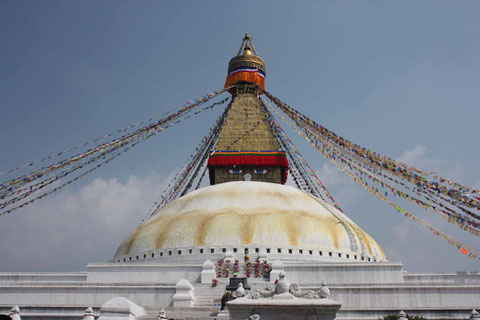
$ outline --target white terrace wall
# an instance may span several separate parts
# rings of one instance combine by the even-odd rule
[[[288,281],[299,283],[302,288],[318,288],[324,279],[327,283],[335,300],[343,303],[338,319],[375,319],[389,313],[395,313],[402,309],[424,315],[431,319],[463,319],[468,318],[469,309],[480,308],[480,273],[474,272],[413,274],[405,273],[401,264],[380,262],[374,263],[322,263],[302,262],[292,263],[285,260],[282,265]],[[165,264],[138,262],[129,263],[96,263],[88,265],[88,271],[77,273],[0,273],[0,308],[5,309],[17,305],[33,312],[44,313],[43,319],[54,319],[53,314],[77,313],[89,306],[97,308],[113,297],[123,296],[143,307],[155,309],[173,305],[173,297],[176,293],[175,284],[181,279],[186,279],[196,287],[200,286],[201,264]],[[251,279],[252,288],[263,288],[266,283],[264,279]],[[228,279],[220,279],[223,286],[227,283]]]
[[[70,306],[68,307],[76,306],[84,308],[90,306],[99,306],[112,298],[119,296],[125,297],[144,307],[150,307],[167,306],[172,305],[173,299],[175,292],[175,286],[171,285],[113,285],[85,284],[81,285],[77,284],[42,284],[0,285],[0,305],[5,306],[21,305],[22,306]]]
[[[3,284],[25,282],[45,282],[49,283],[54,282],[84,282],[88,276],[86,272],[65,273],[55,272],[21,273],[15,273],[0,273],[0,285]]]
[[[193,265],[183,264],[179,265],[169,264],[137,263],[122,263],[118,264],[104,263],[92,263],[87,266],[87,283],[95,283],[112,284],[116,283],[123,284],[168,284],[175,285],[181,279],[185,279],[192,283],[200,282],[200,276],[202,269],[202,264],[197,264]]]
[[[398,263],[379,262],[375,263],[300,263],[293,264],[288,262],[284,262],[284,271],[289,281],[304,285],[321,284],[323,280],[330,284],[397,284],[404,284],[403,271],[403,265]]]

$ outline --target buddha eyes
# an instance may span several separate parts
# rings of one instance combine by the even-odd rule
[[[254,169],[250,171],[252,174],[259,175],[263,175],[269,172],[268,171],[267,169]],[[249,170],[238,169],[236,168],[234,169],[229,169],[228,172],[229,174],[233,174],[236,175],[241,174]]]
[[[228,173],[233,174],[239,174],[243,173],[243,170],[241,169],[230,169],[229,168]]]

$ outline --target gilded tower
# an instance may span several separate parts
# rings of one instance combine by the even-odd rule
[[[265,62],[258,56],[251,39],[247,32],[243,40],[237,55],[230,60],[225,87],[227,88],[236,85],[228,91],[232,94],[232,103],[230,111],[220,134],[215,150],[210,156],[208,164],[211,185],[232,181],[258,181],[284,184],[288,173],[288,163],[285,152],[281,149],[266,113],[260,96],[265,88]]]

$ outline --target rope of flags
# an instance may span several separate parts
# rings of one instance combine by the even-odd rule
[[[336,150],[335,146],[319,137],[315,137],[311,135],[306,138],[315,148],[321,148],[330,154],[334,159],[339,158],[341,162],[346,163],[351,169],[354,168],[357,176],[364,174],[371,180],[382,188],[390,189],[393,195],[397,195],[409,200],[414,203],[421,206],[425,209],[429,209],[439,214],[449,222],[458,224],[463,229],[480,236],[479,230],[478,232],[479,223],[463,216],[457,213],[437,200],[425,196],[419,192],[415,192],[420,196],[422,196],[427,200],[431,201],[437,205],[447,210],[446,211],[416,198],[401,191],[385,181],[366,171],[364,166],[362,167],[360,163],[354,161]],[[387,178],[400,184],[408,190],[412,190],[409,186],[396,180],[383,173],[380,173],[383,177]],[[285,122],[293,128],[296,132],[302,136],[305,135],[296,128],[286,119],[280,115]],[[386,197],[388,194],[386,191],[385,193]]]
[[[160,115],[155,116],[143,121],[139,122],[132,123],[132,124],[121,129],[116,130],[97,138],[84,143],[61,151],[23,165],[4,171],[0,171],[0,175],[4,175],[23,168],[36,165],[36,164],[44,162],[51,159],[81,148],[88,145],[92,144],[107,138],[125,132],[134,128],[138,126],[161,118],[172,113],[174,111],[172,110],[165,112]],[[196,101],[192,100],[186,103],[193,103]]]
[[[405,217],[410,218],[424,227],[430,230],[434,235],[439,237],[447,241],[450,245],[454,245],[460,252],[466,255],[471,259],[480,258],[480,252],[469,247],[463,243],[443,232],[417,216],[414,215],[408,211],[403,209],[399,206],[378,192],[379,191],[372,186],[369,186],[365,180],[359,178],[332,158],[329,158],[341,171],[345,173],[364,188],[371,193],[376,197],[382,201],[390,205],[399,213],[403,214]]]
[[[468,209],[464,208],[454,199],[449,199],[448,203],[454,205],[451,209],[445,204],[439,205],[444,197],[433,190],[420,183],[412,184],[416,189],[420,189],[424,193],[428,193],[430,199],[435,198],[434,204],[427,203],[403,192],[389,184],[390,189],[397,194],[425,208],[427,208],[443,216],[447,221],[459,225],[462,229],[470,232],[476,235],[480,235],[478,215],[471,213]],[[362,157],[355,153],[350,152],[323,135],[317,129],[318,125],[313,127],[303,121],[301,121],[302,117],[295,117],[296,113],[289,113],[285,112],[295,123],[302,132],[313,142],[319,140],[327,144],[339,154],[342,155],[344,161],[355,166],[351,159],[361,162],[363,171],[368,170],[371,177],[375,177],[376,172],[380,172],[391,174],[391,171],[382,170],[383,166],[372,166],[371,162],[367,161]],[[276,97],[277,101],[276,105],[283,111],[286,110],[280,106],[285,107],[285,103],[281,104]],[[383,187],[385,187],[385,182],[376,177],[376,181]],[[392,182],[399,181],[392,178]],[[404,182],[401,186],[407,185]],[[410,182],[410,180],[405,180],[405,182]],[[469,217],[465,216],[466,213]]]
[[[194,111],[194,109],[209,100],[226,91],[226,88],[212,93],[211,93],[183,105],[181,109],[156,122],[147,125],[112,141],[98,145],[83,152],[32,172],[7,181],[0,184],[0,205],[0,210],[33,196],[42,189],[53,184],[78,170],[80,170],[97,162],[101,163],[100,164],[61,185],[39,195],[21,204],[1,212],[0,215],[6,214],[23,207],[49,195],[102,166],[127,151],[141,142],[160,132],[193,116],[220,104],[224,104],[229,98],[226,98],[207,107]],[[123,148],[123,151],[117,151]]]
[[[123,150],[119,152],[115,153],[109,158],[105,161],[101,162],[87,171],[72,179],[32,199],[19,205],[5,211],[0,212],[0,216],[22,208],[34,202],[54,193],[55,192],[60,190],[90,173],[104,165],[108,163],[115,158],[120,155],[124,153],[142,141],[137,141],[136,143],[129,146]],[[60,179],[54,179],[54,183]],[[150,136],[147,136],[143,139],[146,139]]]
[[[282,128],[269,110],[270,109],[274,111],[279,116],[281,116],[266,100],[262,99],[265,110],[269,116],[271,120],[272,126],[278,134],[281,142],[282,140],[286,149],[289,150],[293,149],[293,151],[288,152],[288,153],[296,168],[297,173],[305,180],[311,180],[306,177],[311,177],[315,180],[317,185],[319,185],[323,192],[329,199],[335,208],[340,211],[343,212],[340,206],[333,197],[315,173],[311,168],[307,162],[302,156],[299,151]],[[325,201],[325,200],[314,183],[304,182],[309,185],[313,185],[316,192],[314,195],[320,198]],[[296,179],[293,180],[297,183]],[[265,106],[269,106],[267,109]]]
[[[294,181],[299,188],[325,201],[324,195],[330,200],[334,207],[343,212],[341,208],[295,146],[274,116],[271,110],[296,132],[338,168],[375,197],[391,206],[399,213],[419,224],[458,249],[462,253],[472,259],[480,258],[480,252],[469,247],[404,209],[392,201],[391,197],[399,197],[441,216],[445,220],[474,235],[480,236],[480,213],[474,210],[480,210],[480,190],[456,182],[432,172],[422,170],[380,154],[352,142],[329,130],[288,105],[268,92],[262,91],[265,95],[283,114],[268,103],[266,99],[260,98],[267,117],[256,122],[253,127],[240,134],[226,150],[229,150],[239,141],[258,128],[261,123],[268,121],[281,147],[285,149],[291,165],[290,171]],[[58,191],[108,163],[147,139],[170,127],[213,107],[227,102],[229,98],[218,101],[207,107],[197,108],[204,103],[231,89],[231,86],[190,101],[183,105],[179,110],[162,114],[109,133],[103,136],[32,162],[1,172],[0,176],[23,169],[43,165],[39,168],[0,183],[0,216],[21,208]],[[165,189],[159,201],[155,202],[147,217],[153,215],[156,211],[175,199],[186,194],[197,181],[195,189],[198,189],[207,171],[206,161],[214,149],[231,108],[232,99],[229,104],[190,157],[190,161],[181,168]],[[53,158],[64,156],[74,151],[78,153],[46,166]],[[97,143],[107,138],[121,134],[121,136],[103,143]],[[64,179],[74,174],[78,174],[66,181]],[[43,192],[49,185],[53,188]]]
[[[379,154],[351,142],[327,129],[291,107],[266,91],[265,95],[279,107],[286,114],[300,126],[310,128],[345,151],[352,153],[363,159],[367,165],[374,168],[378,168],[420,187],[431,190],[438,194],[442,194],[452,199],[458,205],[478,209],[480,209],[480,191],[472,187],[460,184],[431,172],[424,171]],[[428,176],[432,176],[434,180],[428,179]]]
[[[480,235],[478,227],[477,215],[464,208],[460,207],[458,202],[444,197],[436,193],[431,188],[426,188],[421,184],[413,184],[409,186],[405,183],[411,181],[402,182],[394,178],[398,175],[389,176],[390,171],[383,171],[377,166],[371,168],[365,160],[356,153],[347,153],[337,144],[320,133],[316,129],[319,125],[313,127],[295,117],[296,112],[285,113],[295,124],[290,123],[285,117],[273,109],[277,114],[303,138],[319,151],[337,167],[365,189],[381,200],[393,206],[396,211],[418,223],[431,231],[434,235],[438,236],[447,241],[450,245],[454,245],[460,252],[466,255],[471,259],[480,258],[480,253],[436,228],[427,222],[414,215],[408,211],[403,209],[392,201],[387,198],[389,191],[392,196],[399,196],[412,202],[420,206],[425,209],[430,209],[441,215],[450,222],[456,224],[462,229],[470,232],[476,235]],[[430,204],[400,190],[392,184],[380,178],[380,176],[403,187],[428,201],[432,201],[435,205]],[[284,111],[286,105],[282,102],[268,93],[266,95],[280,110]],[[443,203],[442,200],[447,202],[470,213],[470,217],[461,214]],[[388,190],[383,193],[381,193],[378,187]],[[371,180],[370,186],[367,180]]]
[[[137,130],[112,141],[98,145],[94,147],[90,148],[83,152],[62,160],[57,163],[52,164],[16,178],[11,179],[0,184],[0,200],[9,194],[8,193],[20,188],[20,187],[56,170],[72,164],[88,157],[95,153],[102,152],[107,149],[111,148],[115,148],[127,141],[128,141],[145,132],[158,130],[160,128],[172,122],[177,123],[176,120],[185,113],[189,112],[196,107],[217,95],[224,92],[225,89],[207,95],[196,100],[196,103],[184,105],[180,110],[156,122],[143,127]]]
[[[208,170],[208,166],[205,165],[201,176],[199,180],[198,178],[197,186],[196,184],[195,190],[198,190],[199,189],[202,182],[204,178],[206,173]]]
[[[341,170],[352,178],[355,182],[359,183],[362,187],[371,193],[376,197],[382,201],[392,206],[398,212],[418,223],[424,227],[430,230],[434,235],[439,237],[447,241],[450,245],[454,245],[460,252],[466,255],[471,259],[480,258],[480,252],[469,247],[463,243],[443,232],[417,216],[414,215],[408,211],[403,209],[398,205],[393,202],[378,192],[378,189],[368,185],[367,181],[356,176],[350,171],[337,162],[331,158],[332,163],[334,163]]]
[[[370,180],[381,188],[390,190],[393,195],[397,195],[418,205],[425,209],[428,209],[440,215],[449,222],[457,224],[463,229],[468,231],[478,236],[480,235],[478,228],[480,227],[479,223],[452,210],[448,207],[442,204],[442,203],[419,192],[415,193],[426,200],[444,208],[448,210],[443,210],[434,205],[430,204],[404,192],[371,173],[353,160],[340,153],[337,153],[334,148],[332,151],[333,155],[341,161],[349,166],[351,170],[355,170],[355,175],[360,178],[363,174]],[[409,186],[403,185],[408,191],[414,191]],[[386,175],[377,173],[377,175],[381,175],[385,177],[389,177]]]
[[[18,197],[19,194],[31,193],[57,180],[56,178],[63,177],[85,166],[85,162],[69,169],[58,176],[51,176],[34,184],[28,185],[27,181],[22,181],[22,185],[27,184],[27,186],[22,188],[18,184],[16,189],[12,187],[0,193],[0,198],[4,199],[4,198],[13,196]],[[139,134],[130,136],[130,138],[121,140],[119,143],[113,144],[108,148],[101,149],[91,153],[90,155],[99,154],[93,158],[83,157],[89,159],[88,164],[94,161],[91,159],[95,160],[101,158],[107,154],[135,140],[145,133],[141,131]],[[160,131],[165,129],[177,123],[179,123],[191,117],[192,115],[190,115],[184,118],[179,119],[174,122],[165,125],[159,128]],[[74,163],[78,160],[56,166],[56,170],[62,168]],[[198,114],[199,113],[212,107],[211,105],[209,107],[198,110],[193,115]],[[38,174],[34,177],[37,179],[51,172],[45,172],[47,173]],[[16,202],[11,199],[0,206],[0,208],[10,203]]]
[[[326,202],[326,201],[322,194],[319,190],[317,186],[311,178],[313,175],[309,169],[309,167],[302,164],[305,160],[297,153],[292,149],[285,132],[281,130],[281,128],[276,121],[272,118],[271,119],[277,138],[278,138],[282,147],[282,148],[286,150],[289,161],[290,166],[295,169],[292,178],[298,187],[305,192],[310,194],[316,197],[321,199]]]
[[[204,165],[215,145],[226,118],[231,108],[231,101],[217,120],[208,133],[203,139],[190,157],[191,158],[190,162],[181,168],[167,186],[160,198],[156,203],[155,209],[148,213],[148,214],[142,221],[142,223],[149,217],[153,215],[157,210],[162,208],[169,203],[177,198],[186,194],[193,184],[199,172]],[[196,188],[199,186],[207,168],[198,180],[198,184]]]

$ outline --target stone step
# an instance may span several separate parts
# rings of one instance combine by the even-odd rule
[[[195,300],[194,305],[200,307],[212,307],[214,304],[214,300],[216,299],[220,300],[225,292],[226,291],[226,287],[229,283],[229,279],[225,278],[220,278],[217,287],[212,287],[211,284],[194,283]],[[250,277],[252,278],[248,278],[248,283],[251,289],[264,289],[268,281],[262,278],[254,278]]]
[[[221,286],[213,287],[210,285],[200,284],[194,285],[195,295],[195,299],[196,299],[194,304],[197,306],[214,306],[214,299],[221,299],[225,291],[225,285]]]

